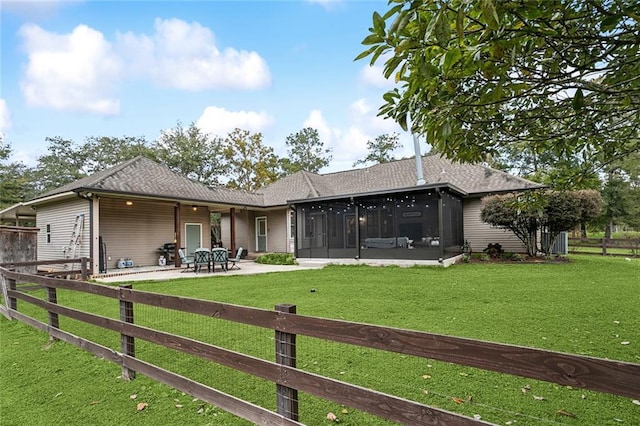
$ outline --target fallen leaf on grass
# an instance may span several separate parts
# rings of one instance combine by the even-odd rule
[[[474,416],[473,416],[475,420],[481,420],[481,416],[478,414],[474,414]]]
[[[63,393],[64,392],[60,392],[55,395],[56,398],[62,395]]]
[[[181,404],[176,404],[175,407],[178,408],[183,408],[183,405]]]
[[[534,395],[533,398],[536,400],[544,400],[544,397]]]
[[[341,411],[342,414],[347,414],[349,413],[348,410],[343,408]]]
[[[147,403],[142,402],[137,404],[136,409],[137,411],[141,411],[147,408],[148,407],[148,403]]]
[[[431,379],[432,376],[427,374],[426,374],[421,377],[424,379]]]
[[[135,400],[137,398],[137,394],[132,394],[131,396],[130,394],[130,399]]]
[[[465,401],[462,399],[457,397],[453,397],[452,400],[457,403],[460,404],[464,403]]]
[[[91,405],[95,405],[99,403],[99,401],[93,401],[89,404]]]
[[[328,419],[331,421],[336,422],[338,422],[338,418],[337,417],[334,413],[330,412],[329,412],[326,417]]]
[[[561,409],[557,411],[557,414],[569,417],[576,418],[578,417],[574,414],[570,412],[563,410],[562,411]]]
[[[628,341],[624,341],[620,343],[623,345],[628,345],[631,343]]]
[[[632,400],[632,403],[636,405],[640,405],[640,400]]]

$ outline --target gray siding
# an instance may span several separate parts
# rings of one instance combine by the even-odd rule
[[[158,250],[165,243],[170,243],[174,241],[174,204],[142,200],[134,200],[133,206],[125,206],[125,199],[115,199],[101,198],[100,203],[100,235],[106,245],[108,269],[116,268],[119,258],[131,258],[136,266],[144,266],[157,265],[160,254]],[[209,211],[205,208],[199,208],[194,212],[190,206],[183,206],[180,211],[181,221],[181,240],[179,246],[185,246],[184,223],[202,223],[202,246],[211,247]]]
[[[250,251],[255,251],[255,241],[253,219],[252,213],[247,210],[235,210],[235,225],[236,249],[242,247]],[[226,248],[231,248],[231,239],[230,216],[229,214],[221,214],[221,236],[223,244]]]
[[[267,251],[272,252],[289,252],[288,247],[289,247],[287,235],[287,216],[286,216],[288,209],[284,210],[280,210],[270,211],[266,213],[267,221],[267,232],[268,244]]]
[[[257,252],[255,221],[257,217],[267,217],[267,252],[288,252],[292,251],[292,245],[288,238],[287,232],[288,228],[287,219],[287,215],[288,209],[280,209],[282,210],[265,211],[236,210],[235,216],[236,236],[236,248],[242,247],[251,252]],[[221,217],[221,222],[222,242],[225,247],[230,247],[230,221],[229,214],[223,214]]]
[[[486,248],[489,243],[500,243],[506,252],[515,252],[522,253],[526,251],[521,241],[510,231],[497,228],[491,226],[480,219],[480,214],[482,205],[480,198],[469,198],[463,200],[463,215],[464,237],[470,244],[472,251],[476,253],[481,252]]]
[[[134,200],[133,206],[125,206],[125,199],[118,199],[100,198],[100,234],[106,246],[108,270],[115,269],[119,258],[131,258],[136,266],[157,265],[159,256],[157,249],[167,242],[174,242],[174,213],[172,204],[148,201]]]
[[[74,258],[85,257],[90,257],[90,206],[89,201],[78,198],[56,203],[46,205],[38,206],[36,220],[36,227],[39,228],[38,237],[38,260],[57,260],[65,258],[64,250],[70,243],[75,222],[78,215],[84,215],[84,220],[80,246],[75,254]],[[46,269],[55,270],[60,270],[65,267],[62,265],[49,265]],[[47,225],[50,225],[50,242],[47,242]],[[79,267],[76,264],[74,268]]]

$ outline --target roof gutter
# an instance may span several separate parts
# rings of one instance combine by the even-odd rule
[[[408,192],[413,192],[446,188],[464,197],[470,195],[453,184],[446,183],[438,183],[404,188],[390,189],[366,192],[358,193],[344,194],[320,197],[291,200],[287,200],[289,204],[299,204],[313,202],[335,200],[361,198],[375,196],[401,193]]]
[[[71,196],[73,196],[77,193],[74,191],[67,191],[69,192],[65,192],[52,195],[43,198],[39,198],[28,201],[23,203],[23,205],[28,206],[36,205],[45,202],[53,201],[64,198],[67,198]]]

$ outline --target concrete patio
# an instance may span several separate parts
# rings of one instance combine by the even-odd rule
[[[391,266],[409,267],[418,265],[425,266],[448,266],[456,261],[454,259],[448,259],[443,263],[431,261],[388,259],[369,259],[365,260],[349,259],[317,259],[297,259],[298,265],[275,265],[261,264],[251,260],[243,260],[238,264],[240,269],[234,268],[225,272],[217,268],[215,272],[209,272],[205,271],[196,273],[191,270],[186,271],[182,268],[177,268],[173,266],[159,266],[139,267],[109,270],[106,274],[95,275],[92,279],[97,282],[108,283],[157,280],[164,280],[201,277],[215,277],[235,275],[246,275],[276,272],[284,272],[314,269],[320,269],[329,264],[350,265]]]

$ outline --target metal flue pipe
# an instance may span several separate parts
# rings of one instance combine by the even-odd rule
[[[417,181],[416,186],[424,185],[426,183],[424,178],[422,166],[422,160],[420,147],[420,143],[418,137],[415,133],[412,133],[414,145],[415,157],[417,177]]]

